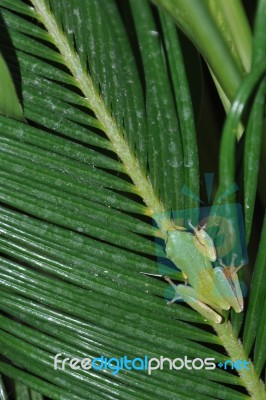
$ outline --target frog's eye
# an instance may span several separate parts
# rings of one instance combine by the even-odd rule
[[[204,229],[206,228],[206,225],[202,226],[204,227],[199,227],[199,229],[192,225],[191,221],[189,219],[188,224],[193,230],[195,234],[195,245],[198,251],[200,252],[212,262],[213,262],[217,259],[216,250],[212,239],[207,233]]]

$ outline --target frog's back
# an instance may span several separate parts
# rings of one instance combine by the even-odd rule
[[[212,269],[212,265],[206,256],[199,252],[195,245],[195,236],[188,232],[174,230],[169,232],[166,247],[166,254],[175,264],[179,268],[184,272],[193,265],[197,265],[198,270],[209,268],[207,269]]]
[[[183,273],[188,280],[188,283],[193,286],[196,291],[200,294],[204,294],[208,293],[208,297],[210,300],[209,304],[214,304],[218,307],[223,308],[223,298],[214,284],[213,277],[213,267],[208,257],[199,251],[195,245],[195,236],[188,232],[174,230],[169,232],[166,247],[166,254]]]

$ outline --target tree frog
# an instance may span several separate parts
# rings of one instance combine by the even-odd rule
[[[174,228],[167,232],[166,247],[165,251],[167,256],[182,272],[185,280],[185,284],[174,285],[168,276],[165,278],[175,290],[175,297],[167,304],[171,304],[177,300],[182,299],[206,318],[215,323],[219,323],[223,320],[220,314],[223,310],[229,310],[231,306],[237,313],[243,311],[243,298],[237,274],[238,270],[242,267],[243,263],[237,267],[234,266],[234,262],[237,256],[234,255],[230,266],[225,266],[220,259],[220,267],[213,268],[212,262],[216,261],[216,250],[212,239],[205,230],[205,227],[196,228],[188,221],[189,226],[191,227],[195,235],[187,231],[181,231]]]

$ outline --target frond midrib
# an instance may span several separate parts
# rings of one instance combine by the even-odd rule
[[[109,110],[97,91],[90,76],[84,70],[77,55],[70,46],[66,37],[60,29],[54,17],[49,9],[42,0],[31,0],[32,3],[41,21],[51,36],[55,45],[58,49],[62,56],[66,65],[75,79],[87,102],[89,107],[91,107],[97,118],[100,122],[103,130],[112,144],[114,150],[123,163],[128,174],[134,183],[139,194],[147,206],[150,216],[163,212],[164,208],[154,191],[149,179],[142,170],[138,161],[132,153],[124,137],[123,133],[118,127]]]

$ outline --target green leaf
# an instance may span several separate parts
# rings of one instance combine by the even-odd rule
[[[233,0],[226,3],[221,0],[217,1],[208,1],[208,7],[216,24],[226,43],[240,71],[244,74],[250,71],[252,54],[252,35],[250,25],[242,3],[240,0]]]
[[[24,385],[18,382],[16,382],[15,389],[16,395],[16,399],[19,400],[30,400],[30,394],[28,388]]]
[[[247,104],[249,99],[260,82],[262,80],[265,73],[266,65],[266,60],[264,57],[259,63],[255,65],[251,72],[247,75],[239,89],[233,102],[224,126],[222,140],[220,150],[220,163],[219,167],[220,171],[220,178],[221,184],[219,188],[219,192],[217,194],[217,199],[228,188],[235,182],[235,151],[236,143],[235,134],[241,117],[245,107]]]
[[[167,210],[172,209],[180,209],[184,208],[183,198],[180,195],[181,190],[184,183],[184,173],[183,156],[178,119],[174,106],[169,79],[166,68],[164,68],[164,56],[161,46],[161,42],[157,32],[157,28],[148,2],[143,2],[139,0],[135,0],[130,2],[138,39],[145,76],[146,92],[146,104],[148,137],[152,138],[149,145],[150,149],[149,167],[155,190],[161,194],[163,202]],[[174,181],[175,183],[177,194],[174,205],[171,201],[168,197],[171,192],[169,189]],[[160,168],[161,165],[167,165],[167,175],[164,169]],[[163,64],[159,71],[156,67],[158,62]]]
[[[260,245],[258,253],[256,260],[250,294],[249,298],[249,302],[244,329],[244,346],[247,354],[249,354],[254,343],[258,329],[260,330],[260,337],[265,323],[265,318],[263,312],[263,305],[265,301],[266,277],[266,228],[266,218],[264,218],[264,223],[261,236]],[[256,350],[257,356],[264,357],[258,354],[258,349],[261,348],[262,350],[263,343],[261,340],[261,338]]]
[[[259,324],[256,340],[254,354],[254,363],[255,371],[256,371],[258,375],[260,375],[265,365],[266,357],[266,346],[265,342],[266,328],[266,320],[264,316],[266,312],[266,301],[264,298],[264,303],[261,314],[262,318]]]
[[[245,193],[245,201],[244,205],[245,209],[246,229],[246,239],[248,244],[251,229],[256,197],[260,158],[262,142],[263,133],[265,129],[264,119],[265,101],[266,82],[265,77],[260,84],[254,99],[249,119],[245,137],[244,171]],[[264,23],[266,16],[266,3],[264,0],[258,2],[258,6],[257,10],[254,36],[252,69],[265,57],[266,49],[266,41],[264,33]]]
[[[6,390],[2,379],[2,377],[0,374],[0,396],[1,400],[7,400],[8,397],[7,396]]]
[[[226,40],[219,26],[213,17],[210,6],[207,1],[202,1],[192,0],[188,1],[182,0],[153,0],[154,3],[165,8],[173,17],[176,22],[185,33],[196,45],[204,57],[222,89],[229,100],[232,100],[241,81],[241,74],[231,53]]]
[[[166,285],[163,279],[154,279],[142,273],[159,275],[161,271],[177,276],[177,268],[164,257],[164,238],[156,214],[198,204],[179,195],[184,184],[192,188],[197,198],[199,194],[197,145],[191,102],[179,39],[172,20],[156,11],[148,2],[123,2],[96,0],[80,2],[76,0],[56,1],[32,0],[32,8],[24,1],[1,0],[1,13],[8,32],[0,38],[15,84],[21,86],[26,122],[0,116],[2,151],[0,226],[1,259],[0,276],[0,340],[3,359],[0,363],[0,372],[15,381],[33,398],[32,390],[52,399],[150,399],[156,397],[167,399],[246,399],[245,386],[249,389],[255,379],[257,394],[262,392],[260,383],[252,376],[251,383],[227,371],[218,368],[213,370],[158,370],[148,376],[147,371],[124,370],[115,375],[112,371],[74,370],[69,367],[54,371],[54,356],[59,353],[66,357],[134,357],[201,358],[214,357],[217,362],[225,362],[226,338],[222,340],[202,317],[184,304],[167,307],[164,300]],[[220,330],[231,334],[229,324],[221,324]],[[237,338],[232,335],[233,348],[239,350]]]
[[[185,199],[185,208],[190,209],[198,208],[198,200],[195,201],[195,198],[199,198],[199,166],[195,124],[192,106],[184,64],[183,57],[176,29],[173,21],[164,14],[166,13],[160,13],[162,28],[164,35],[164,40],[166,51],[166,55],[170,70],[173,84],[176,107],[179,114],[179,118],[180,132],[182,144],[184,161],[184,178],[185,184],[194,195]]]
[[[0,113],[12,118],[19,120],[24,120],[23,113],[11,76],[9,70],[5,61],[3,57],[2,53],[0,53],[0,82],[1,80],[0,89]]]

